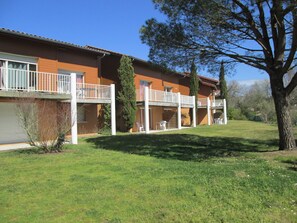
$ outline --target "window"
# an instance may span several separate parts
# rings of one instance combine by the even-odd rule
[[[77,108],[77,121],[78,123],[82,123],[87,122],[86,115],[86,109],[84,105],[78,105]]]
[[[140,83],[140,88],[149,87],[150,89],[151,85],[152,82],[141,80]]]
[[[144,98],[144,91],[145,87],[148,87],[150,89],[151,88],[151,84],[152,82],[141,80],[140,83],[140,98]]]
[[[28,89],[28,87],[35,87],[36,83],[36,77],[37,65],[32,63],[19,61],[15,61],[6,59],[1,59],[0,62],[0,88],[19,89]]]
[[[166,92],[172,92],[172,87],[166,86],[164,88],[165,93]]]

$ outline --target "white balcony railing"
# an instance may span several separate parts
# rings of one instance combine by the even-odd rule
[[[111,99],[111,87],[107,85],[90,84],[82,83],[77,83],[77,98],[82,99],[104,99],[108,100]]]
[[[178,94],[176,93],[168,92],[157,90],[149,89],[149,101],[156,102],[174,103],[178,103]],[[136,97],[137,101],[144,101],[144,89],[137,89],[136,92]]]
[[[222,99],[218,99],[220,100],[215,100],[211,101],[211,106],[214,107],[223,107],[224,105],[224,100]]]
[[[4,68],[0,68],[0,90],[6,91],[39,92],[51,93],[64,94],[71,94],[71,76],[66,74],[49,73],[43,72],[31,71],[19,69]],[[111,87],[106,85],[91,84],[81,83],[77,83],[77,98],[82,99],[102,99],[111,100]]]
[[[70,76],[68,75],[52,73],[41,72],[24,70],[18,69],[4,68],[0,68],[0,90],[13,91],[41,92],[57,93],[64,94],[70,94]]]
[[[191,96],[181,95],[181,104],[184,105],[189,106],[193,106],[193,96]]]
[[[198,109],[200,107],[206,107],[207,105],[207,98],[198,98],[197,105]]]

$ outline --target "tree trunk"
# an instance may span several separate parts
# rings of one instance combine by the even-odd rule
[[[283,87],[283,82],[281,78],[278,78],[270,77],[271,86],[272,94],[274,101],[277,118],[278,129],[279,135],[279,150],[291,150],[296,149],[296,143],[294,137],[294,132],[292,126],[289,107],[290,109],[289,101],[289,97],[284,88]],[[278,77],[281,75],[274,75]]]

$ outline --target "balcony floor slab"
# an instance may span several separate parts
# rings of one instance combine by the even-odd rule
[[[36,98],[43,99],[62,100],[66,100],[71,98],[71,95],[69,94],[50,93],[46,92],[36,92],[18,91],[6,91],[0,90],[0,97],[11,98]]]

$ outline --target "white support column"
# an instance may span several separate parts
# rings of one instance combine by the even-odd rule
[[[71,73],[71,109],[71,126],[72,124],[71,131],[71,140],[72,144],[78,144],[77,129],[77,100],[76,83],[76,73]]]
[[[227,112],[226,99],[223,99],[223,104],[224,108],[223,106],[224,119],[224,123],[226,126],[227,122]]]
[[[145,87],[144,90],[144,108],[145,124],[145,132],[147,135],[150,131],[149,126],[150,121],[149,118],[149,91],[148,87]]]
[[[193,109],[192,113],[193,111],[192,118],[193,116],[193,121],[192,126],[195,127],[196,127],[196,105],[197,101],[196,103],[196,97],[194,96],[192,96],[193,100]]]
[[[179,91],[178,94],[178,129],[181,129],[181,97]]]
[[[115,100],[115,86],[116,85],[112,84],[110,86],[111,103],[111,135],[116,135],[116,117]]]
[[[208,96],[207,101],[207,115],[208,125],[212,124],[210,123],[211,119],[210,104],[210,100]]]
[[[4,75],[5,81],[5,90],[8,90],[8,85],[9,75],[8,66],[8,62],[7,61],[3,63],[5,63],[5,71]]]

